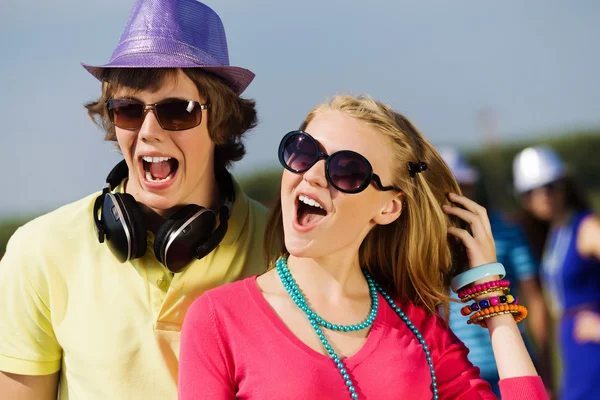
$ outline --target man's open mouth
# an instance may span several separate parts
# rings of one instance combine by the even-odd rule
[[[159,157],[143,156],[142,159],[143,167],[145,175],[144,176],[147,181],[152,182],[164,182],[173,178],[178,169],[179,163],[175,158],[167,157]]]

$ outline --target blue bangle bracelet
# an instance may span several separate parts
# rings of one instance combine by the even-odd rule
[[[455,294],[461,289],[468,285],[487,277],[499,275],[501,279],[505,277],[506,273],[504,266],[500,263],[490,263],[470,269],[458,275],[451,280],[451,288]]]

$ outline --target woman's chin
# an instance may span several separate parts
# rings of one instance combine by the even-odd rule
[[[308,239],[291,235],[285,237],[285,246],[288,253],[292,256],[298,258],[319,258],[327,254],[327,244],[322,241],[308,240]]]
[[[291,237],[286,235],[285,238],[285,246],[288,253],[292,256],[300,258],[309,257],[311,252],[310,249],[310,244],[305,240],[298,238]]]

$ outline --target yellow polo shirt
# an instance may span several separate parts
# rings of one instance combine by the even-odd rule
[[[154,236],[149,232],[147,251],[143,258],[122,264],[117,261],[105,244],[100,244],[94,231],[92,209],[97,193],[40,217],[20,228],[10,239],[6,253],[0,264],[0,371],[27,375],[45,375],[61,370],[60,399],[158,399],[176,399],[180,332],[185,313],[192,302],[206,291],[217,286],[263,272],[266,266],[262,250],[263,236],[266,223],[266,208],[247,197],[236,182],[236,199],[226,235],[220,245],[204,259],[194,261],[187,269],[172,278],[170,272],[154,258],[153,247]]]

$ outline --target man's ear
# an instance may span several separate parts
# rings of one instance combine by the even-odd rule
[[[379,225],[386,225],[391,223],[398,219],[403,211],[406,204],[405,201],[405,193],[400,192],[386,202],[379,212],[373,219],[374,222]]]

